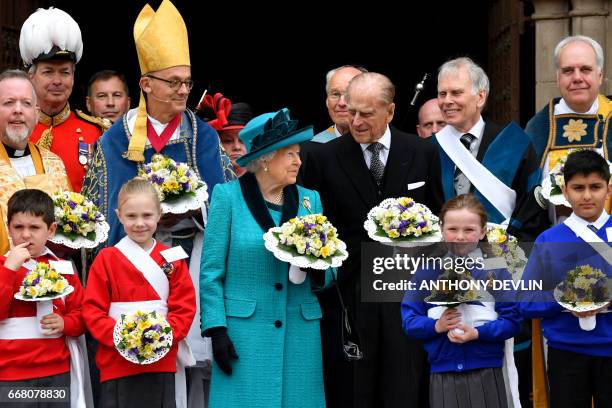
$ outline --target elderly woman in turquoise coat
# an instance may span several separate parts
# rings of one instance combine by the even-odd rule
[[[210,408],[227,407],[325,407],[320,334],[321,309],[314,292],[330,284],[334,271],[307,270],[305,282],[294,284],[288,278],[289,264],[276,259],[264,246],[263,234],[270,228],[278,226],[294,217],[323,211],[318,192],[295,185],[300,164],[299,145],[313,137],[312,127],[297,129],[297,122],[291,119],[287,110],[260,115],[249,122],[239,134],[249,152],[238,160],[239,166],[246,166],[249,171],[238,180],[214,186],[202,254],[200,282],[201,319],[203,335],[211,337],[215,363],[212,371],[209,404]]]

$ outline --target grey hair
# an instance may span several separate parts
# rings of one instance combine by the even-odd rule
[[[379,98],[384,104],[388,105],[394,102],[395,92],[395,86],[388,77],[382,74],[373,72],[367,72],[358,75],[352,78],[347,89],[347,93],[346,100],[349,101],[349,90],[361,83],[367,83],[369,86],[376,85],[380,88]]]
[[[8,69],[0,73],[0,82],[10,79],[14,79],[15,78],[24,80],[30,83],[32,86],[33,101],[35,105],[37,97],[35,92],[34,87],[27,73],[21,70],[15,69]]]
[[[362,73],[365,73],[369,71],[365,68],[365,67],[353,65],[345,65],[338,67],[331,70],[327,72],[326,77],[326,83],[325,87],[326,93],[329,93],[329,84],[331,80],[332,77],[339,71],[343,69],[350,68],[356,69]]]
[[[275,151],[265,154],[253,160],[246,164],[246,168],[248,172],[253,173],[257,172],[260,168],[264,162],[272,160],[275,155],[277,151],[275,149]]]
[[[603,50],[600,44],[596,41],[590,37],[581,35],[576,35],[567,37],[560,41],[555,48],[554,53],[554,64],[557,71],[560,67],[559,60],[562,49],[566,46],[571,43],[577,42],[581,42],[586,44],[590,46],[593,50],[595,54],[597,67],[602,71],[604,64],[604,57]]]
[[[475,95],[480,91],[484,91],[488,97],[490,89],[489,79],[484,70],[471,59],[468,57],[461,57],[446,62],[439,68],[438,77],[438,83],[445,77],[448,75],[456,74],[461,67],[465,67],[472,84],[472,94]]]

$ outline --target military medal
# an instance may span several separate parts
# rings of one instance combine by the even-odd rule
[[[78,156],[78,160],[81,165],[86,166],[90,163],[91,159],[92,146],[84,142],[82,137],[79,137]],[[77,129],[78,132],[81,129]]]

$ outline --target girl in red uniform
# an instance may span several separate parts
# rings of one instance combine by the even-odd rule
[[[114,246],[102,249],[93,263],[89,275],[83,307],[84,320],[88,328],[99,343],[95,361],[100,371],[100,407],[131,407],[142,406],[175,407],[175,401],[181,405],[184,400],[184,376],[181,376],[184,365],[189,359],[190,353],[183,340],[187,334],[196,310],[195,292],[185,261],[161,252],[167,249],[153,238],[161,213],[160,203],[156,191],[150,182],[136,177],[124,184],[119,193],[117,215],[124,227],[127,236]],[[137,310],[162,312],[171,327],[173,334],[173,343],[169,352],[158,361],[147,365],[135,364],[123,358],[116,349],[113,339],[113,331],[117,318]],[[179,381],[175,381],[175,372]]]

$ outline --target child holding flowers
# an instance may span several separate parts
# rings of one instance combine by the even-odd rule
[[[83,308],[87,327],[99,343],[95,362],[100,369],[101,393],[101,407],[175,406],[175,401],[184,400],[185,394],[184,366],[190,358],[190,353],[184,342],[195,313],[195,291],[184,259],[186,254],[178,254],[175,247],[170,252],[153,238],[161,214],[160,203],[157,192],[150,182],[141,178],[134,178],[123,185],[118,196],[117,217],[123,225],[127,236],[114,246],[103,249],[95,259],[90,271]],[[141,364],[129,361],[121,355],[112,335],[117,321],[129,323],[135,313],[140,325],[163,316],[171,329],[173,340],[169,351],[159,360],[149,364]],[[152,318],[142,318],[143,312],[151,313]]]
[[[403,329],[408,336],[424,340],[431,367],[430,384],[430,407],[437,408],[452,406],[457,407],[486,408],[507,407],[507,402],[503,374],[505,340],[512,338],[520,329],[521,319],[515,302],[472,301],[457,307],[447,307],[423,302],[429,291],[407,291],[401,306]],[[476,244],[485,237],[487,217],[484,207],[472,194],[456,196],[442,207],[440,217],[443,238],[447,245],[447,257],[472,257],[476,259],[484,257]],[[475,268],[461,273],[470,274],[465,278],[485,280],[492,279],[511,279],[506,269],[488,270]],[[434,281],[445,271],[437,270],[419,270],[413,279],[419,288],[419,281]],[[500,294],[494,293],[498,299]]]
[[[605,159],[591,149],[569,153],[563,169],[564,185],[562,189],[564,196],[571,205],[573,213],[563,222],[545,231],[538,236],[523,275],[523,281],[542,281],[543,291],[522,292],[520,308],[524,316],[542,319],[541,326],[548,343],[548,375],[551,407],[591,407],[593,402],[595,407],[612,406],[612,316],[610,312],[610,303],[594,310],[581,312],[567,310],[555,300],[553,291],[556,287],[562,288],[569,283],[575,283],[575,292],[581,296],[597,292],[597,285],[601,283],[600,274],[606,275],[608,282],[612,274],[610,251],[612,220],[604,209],[606,199],[612,191],[609,166]],[[595,328],[581,328],[580,319],[595,316]]]
[[[0,387],[71,387],[72,398],[84,402],[83,382],[78,383],[84,373],[76,374],[75,367],[83,367],[83,360],[77,365],[76,360],[81,358],[74,343],[66,342],[66,337],[75,338],[81,336],[85,330],[81,311],[82,287],[69,262],[60,260],[45,246],[48,239],[55,233],[54,208],[52,199],[43,190],[25,189],[16,192],[9,200],[7,214],[8,230],[13,246],[6,256],[0,256],[0,294],[2,298],[0,305]],[[13,295],[20,292],[20,287],[25,286],[29,288],[26,297],[36,298],[48,291],[57,294],[65,292],[69,284],[74,290],[66,296],[43,302],[16,300]],[[41,277],[34,278],[32,272],[40,271],[49,280],[42,286]],[[55,266],[62,265],[61,271],[49,266],[50,261],[58,262]]]

